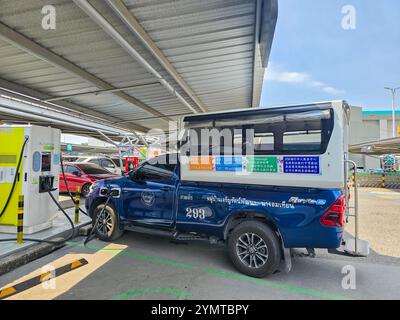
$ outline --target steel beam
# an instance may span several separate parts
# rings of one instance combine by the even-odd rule
[[[133,89],[140,88],[147,86],[156,85],[160,85],[159,82],[152,82],[154,83],[149,83],[143,84],[124,87],[120,88],[104,90],[101,90],[86,92],[70,95],[62,96],[58,96],[50,98],[43,100],[46,102],[58,101],[68,99],[85,96],[92,95],[98,95],[103,94],[112,93],[120,91],[128,91]]]
[[[97,11],[95,7],[86,0],[73,0],[75,4],[79,7],[96,23],[117,43],[131,56],[137,61],[149,72],[154,75],[161,84],[184,105],[194,113],[198,113],[198,111],[181,95],[175,89],[150,63],[117,31],[112,24],[111,24]]]
[[[256,69],[257,71],[257,59],[260,55],[259,51],[260,31],[261,28],[260,23],[261,25],[262,0],[256,0],[255,3],[255,13],[254,36],[254,42],[253,51],[254,49],[253,58],[252,78],[251,101],[251,107],[256,108],[254,107],[258,107],[260,97],[256,93],[255,86],[256,82],[256,78],[258,75]],[[261,57],[259,61],[261,64]]]
[[[114,135],[119,135],[123,136],[131,133],[131,132],[114,127],[87,120],[73,116],[67,113],[63,113],[49,109],[50,108],[41,107],[36,104],[32,104],[0,96],[0,112],[5,114],[32,119],[49,123],[54,123],[66,127],[84,129],[90,131],[98,132],[99,129],[103,132]]]
[[[117,14],[120,18],[131,31],[135,34],[158,61],[171,76],[179,85],[190,98],[195,102],[197,106],[203,113],[208,111],[201,100],[199,99],[190,87],[183,79],[172,64],[169,61],[161,50],[157,46],[151,38],[129,10],[121,0],[106,0],[108,4]]]
[[[124,129],[129,131],[136,130],[142,132],[148,132],[148,128],[137,124],[127,125],[120,125],[123,120],[103,113],[79,106],[70,102],[61,101],[56,104],[42,101],[50,97],[45,94],[8,81],[0,78],[0,94],[31,103],[41,104],[43,106],[62,112],[70,111],[75,111],[78,117],[84,117],[100,123],[108,123],[113,126],[117,125]]]

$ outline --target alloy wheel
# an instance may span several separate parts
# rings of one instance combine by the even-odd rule
[[[111,215],[107,210],[108,209],[106,209],[99,213],[99,214],[97,226],[97,232],[103,235],[104,236],[110,236],[113,228],[113,223]]]
[[[265,242],[261,237],[254,233],[243,233],[238,239],[236,243],[236,252],[241,262],[248,267],[253,268],[259,268],[263,266],[267,262],[268,258],[268,248]]]

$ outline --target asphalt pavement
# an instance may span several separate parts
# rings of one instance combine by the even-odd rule
[[[48,255],[16,269],[0,277],[0,288],[11,294],[2,298],[11,299],[145,299],[211,299],[215,300],[238,299],[400,299],[400,260],[398,252],[398,244],[400,240],[399,224],[395,218],[398,213],[398,193],[392,194],[387,191],[368,189],[360,192],[361,211],[360,218],[360,236],[371,243],[371,254],[365,258],[358,258],[329,254],[324,250],[318,250],[315,258],[301,257],[302,250],[296,250],[292,269],[289,273],[279,272],[263,279],[250,278],[239,273],[232,265],[228,258],[224,246],[211,245],[205,242],[174,243],[162,237],[125,232],[121,238],[111,244],[97,240],[91,241],[87,247],[83,246],[83,238],[76,238],[64,247]],[[47,279],[49,270],[57,276],[53,279],[38,285],[37,280],[43,281]],[[346,228],[351,234],[353,225],[352,221]]]
[[[316,258],[300,257],[293,258],[293,268],[290,273],[279,272],[263,279],[256,279],[245,276],[236,271],[231,264],[223,246],[213,246],[206,243],[175,244],[164,238],[127,232],[116,242],[117,248],[110,248],[110,244],[96,240],[90,242],[86,248],[82,243],[83,239],[76,239],[62,249],[2,276],[0,280],[0,286],[6,287],[43,273],[43,267],[51,265],[60,260],[63,265],[84,258],[88,260],[88,264],[55,278],[55,289],[38,286],[13,295],[10,299],[157,299],[289,299],[400,299],[400,259],[381,256],[373,252],[366,258],[353,258],[328,254],[318,249]],[[347,279],[349,270],[355,271],[354,286],[350,288]],[[66,282],[74,286],[62,287]]]

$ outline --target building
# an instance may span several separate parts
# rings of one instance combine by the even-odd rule
[[[362,143],[390,138],[393,136],[392,130],[393,126],[392,115],[392,111],[388,110],[378,111],[363,111],[361,107],[351,106],[351,113],[350,128],[349,141],[350,145],[358,144]],[[359,167],[362,167],[366,170],[379,168],[381,167],[380,158],[377,156],[370,156],[355,154],[350,154],[350,159],[357,163]],[[399,137],[400,135],[400,111],[396,111],[396,132]]]

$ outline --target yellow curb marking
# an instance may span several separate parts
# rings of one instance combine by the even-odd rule
[[[38,281],[42,282],[46,281],[52,278],[52,276],[51,272],[47,272],[45,273],[40,276],[40,280]]]
[[[73,269],[79,267],[82,263],[78,260],[71,263],[71,269]]]
[[[5,288],[6,289],[0,291],[0,298],[2,298],[11,294],[15,293],[16,291],[17,290],[13,287],[9,287]]]

